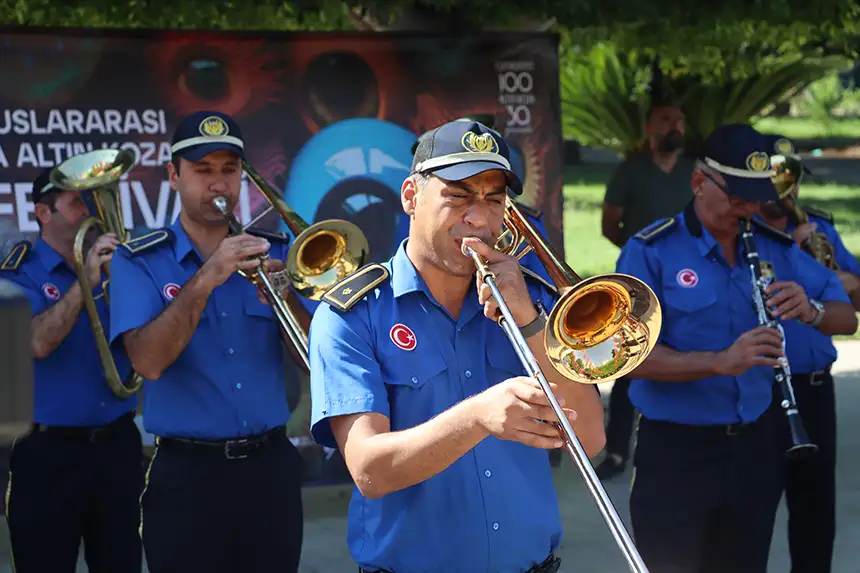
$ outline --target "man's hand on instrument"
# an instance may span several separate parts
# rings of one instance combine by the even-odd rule
[[[777,329],[765,326],[760,326],[742,334],[730,347],[722,352],[717,364],[719,370],[717,374],[727,376],[736,376],[745,372],[754,366],[764,365],[769,366],[779,366],[779,361],[774,357],[783,356],[782,339]]]
[[[778,281],[769,285],[766,290],[767,294],[773,296],[766,302],[774,317],[783,320],[798,318],[804,322],[811,322],[815,316],[815,311],[811,305],[803,287],[792,281]]]
[[[535,305],[527,289],[525,281],[517,259],[493,248],[478,238],[468,237],[462,240],[463,247],[470,247],[485,260],[489,269],[494,274],[496,284],[519,327],[523,327],[532,322],[538,315]],[[484,306],[484,313],[486,317],[495,320],[499,315],[498,302],[494,299],[491,289],[482,281],[481,277],[477,277],[477,285],[480,303]]]
[[[268,274],[279,272],[285,268],[284,262],[278,259],[267,258],[263,262],[263,270]],[[265,304],[270,304],[269,300],[266,296],[264,287],[258,284],[257,289],[258,297],[261,302]],[[286,300],[289,290],[290,289],[284,288],[280,295]],[[278,287],[277,281],[273,280],[274,286]]]
[[[799,247],[803,248],[806,241],[810,239],[812,235],[817,229],[817,223],[813,222],[809,222],[800,225],[792,231],[792,236]]]
[[[271,244],[265,239],[245,234],[228,237],[222,241],[203,266],[201,270],[206,276],[210,286],[214,288],[222,284],[235,272],[239,270],[251,270],[259,266],[259,261],[256,257],[267,252]]]
[[[89,284],[93,286],[100,282],[102,267],[110,261],[119,243],[117,236],[112,233],[105,233],[97,239],[87,253],[85,261],[86,275]]]
[[[523,376],[509,379],[491,387],[472,398],[479,423],[491,434],[501,439],[516,441],[529,446],[546,449],[558,448],[564,446],[564,441],[557,427],[551,423],[557,420],[546,396],[537,381],[532,378]],[[573,423],[577,416],[574,410],[564,409],[569,421]],[[556,394],[559,405],[564,406],[563,398]]]

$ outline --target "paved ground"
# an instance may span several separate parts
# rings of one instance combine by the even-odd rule
[[[839,422],[838,515],[838,532],[833,573],[860,573],[860,565],[851,546],[860,536],[860,450],[860,341],[838,343],[839,359],[835,366]],[[563,571],[573,573],[625,573],[628,569],[573,464],[565,456],[561,468],[555,471],[557,489],[560,497],[566,536],[560,552],[565,564]],[[345,487],[319,487],[305,489],[306,527],[301,572],[306,573],[328,573],[356,571],[345,544],[346,524],[345,519],[349,490]],[[781,509],[778,517],[769,573],[788,573],[785,535],[785,517]],[[629,472],[604,485],[622,517],[627,520],[627,499],[631,476]],[[11,573],[6,525],[5,520],[0,520],[0,573]],[[606,384],[601,388],[605,399],[612,385]],[[86,567],[80,563],[77,572],[86,573]],[[50,550],[50,539],[46,539],[46,550]]]

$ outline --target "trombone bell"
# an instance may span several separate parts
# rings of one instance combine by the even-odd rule
[[[617,273],[600,275],[583,280],[571,269],[517,207],[508,197],[504,221],[505,229],[495,248],[519,259],[532,251],[547,271],[559,292],[560,298],[550,312],[544,335],[544,345],[550,362],[558,372],[570,380],[585,384],[599,384],[620,378],[631,372],[650,354],[657,342],[662,323],[662,314],[659,301],[650,287],[642,281],[631,276]]]
[[[332,285],[358,270],[365,261],[369,248],[365,235],[356,225],[344,220],[326,220],[309,226],[297,236],[288,253],[286,264],[286,271],[292,285],[298,294],[312,300],[319,300]]]
[[[621,378],[636,368],[650,353],[656,344],[662,323],[662,316],[658,299],[651,289],[643,282],[631,276],[620,274],[604,274],[584,280],[566,290],[550,313],[544,339],[548,357],[557,370],[570,380],[586,384],[598,384]]]

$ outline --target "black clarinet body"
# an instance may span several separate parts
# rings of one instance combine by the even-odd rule
[[[751,274],[753,303],[761,325],[776,329],[782,338],[783,356],[779,357],[779,365],[774,366],[774,376],[782,397],[780,405],[787,419],[792,445],[785,453],[790,459],[799,459],[817,451],[818,446],[810,441],[799,414],[794,394],[789,363],[785,351],[785,336],[783,327],[772,315],[766,303],[770,296],[765,292],[769,282],[762,274],[760,260],[752,230],[752,221],[742,219],[740,232],[743,253]]]

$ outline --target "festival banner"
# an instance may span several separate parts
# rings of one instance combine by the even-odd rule
[[[449,36],[408,33],[270,33],[50,30],[15,29],[2,31],[0,102],[0,255],[22,239],[34,240],[38,230],[30,197],[32,181],[42,169],[53,167],[75,154],[106,147],[130,149],[136,156],[136,165],[118,184],[126,228],[144,230],[173,224],[181,205],[167,178],[172,132],[183,115],[208,108],[234,116],[243,133],[248,161],[308,224],[333,217],[355,222],[368,237],[373,262],[389,259],[408,232],[408,219],[402,211],[398,192],[412,162],[412,147],[418,135],[445,122],[465,115],[488,114],[514,150],[514,167],[526,183],[521,203],[541,210],[548,238],[561,252],[562,196],[562,142],[559,105],[557,36],[549,34],[491,33]],[[308,437],[309,410],[306,375],[293,365],[288,365],[292,415],[289,432],[307,460],[307,484],[340,482],[350,479],[338,454],[315,446]],[[235,215],[243,223],[283,233],[288,230],[247,176]]]

